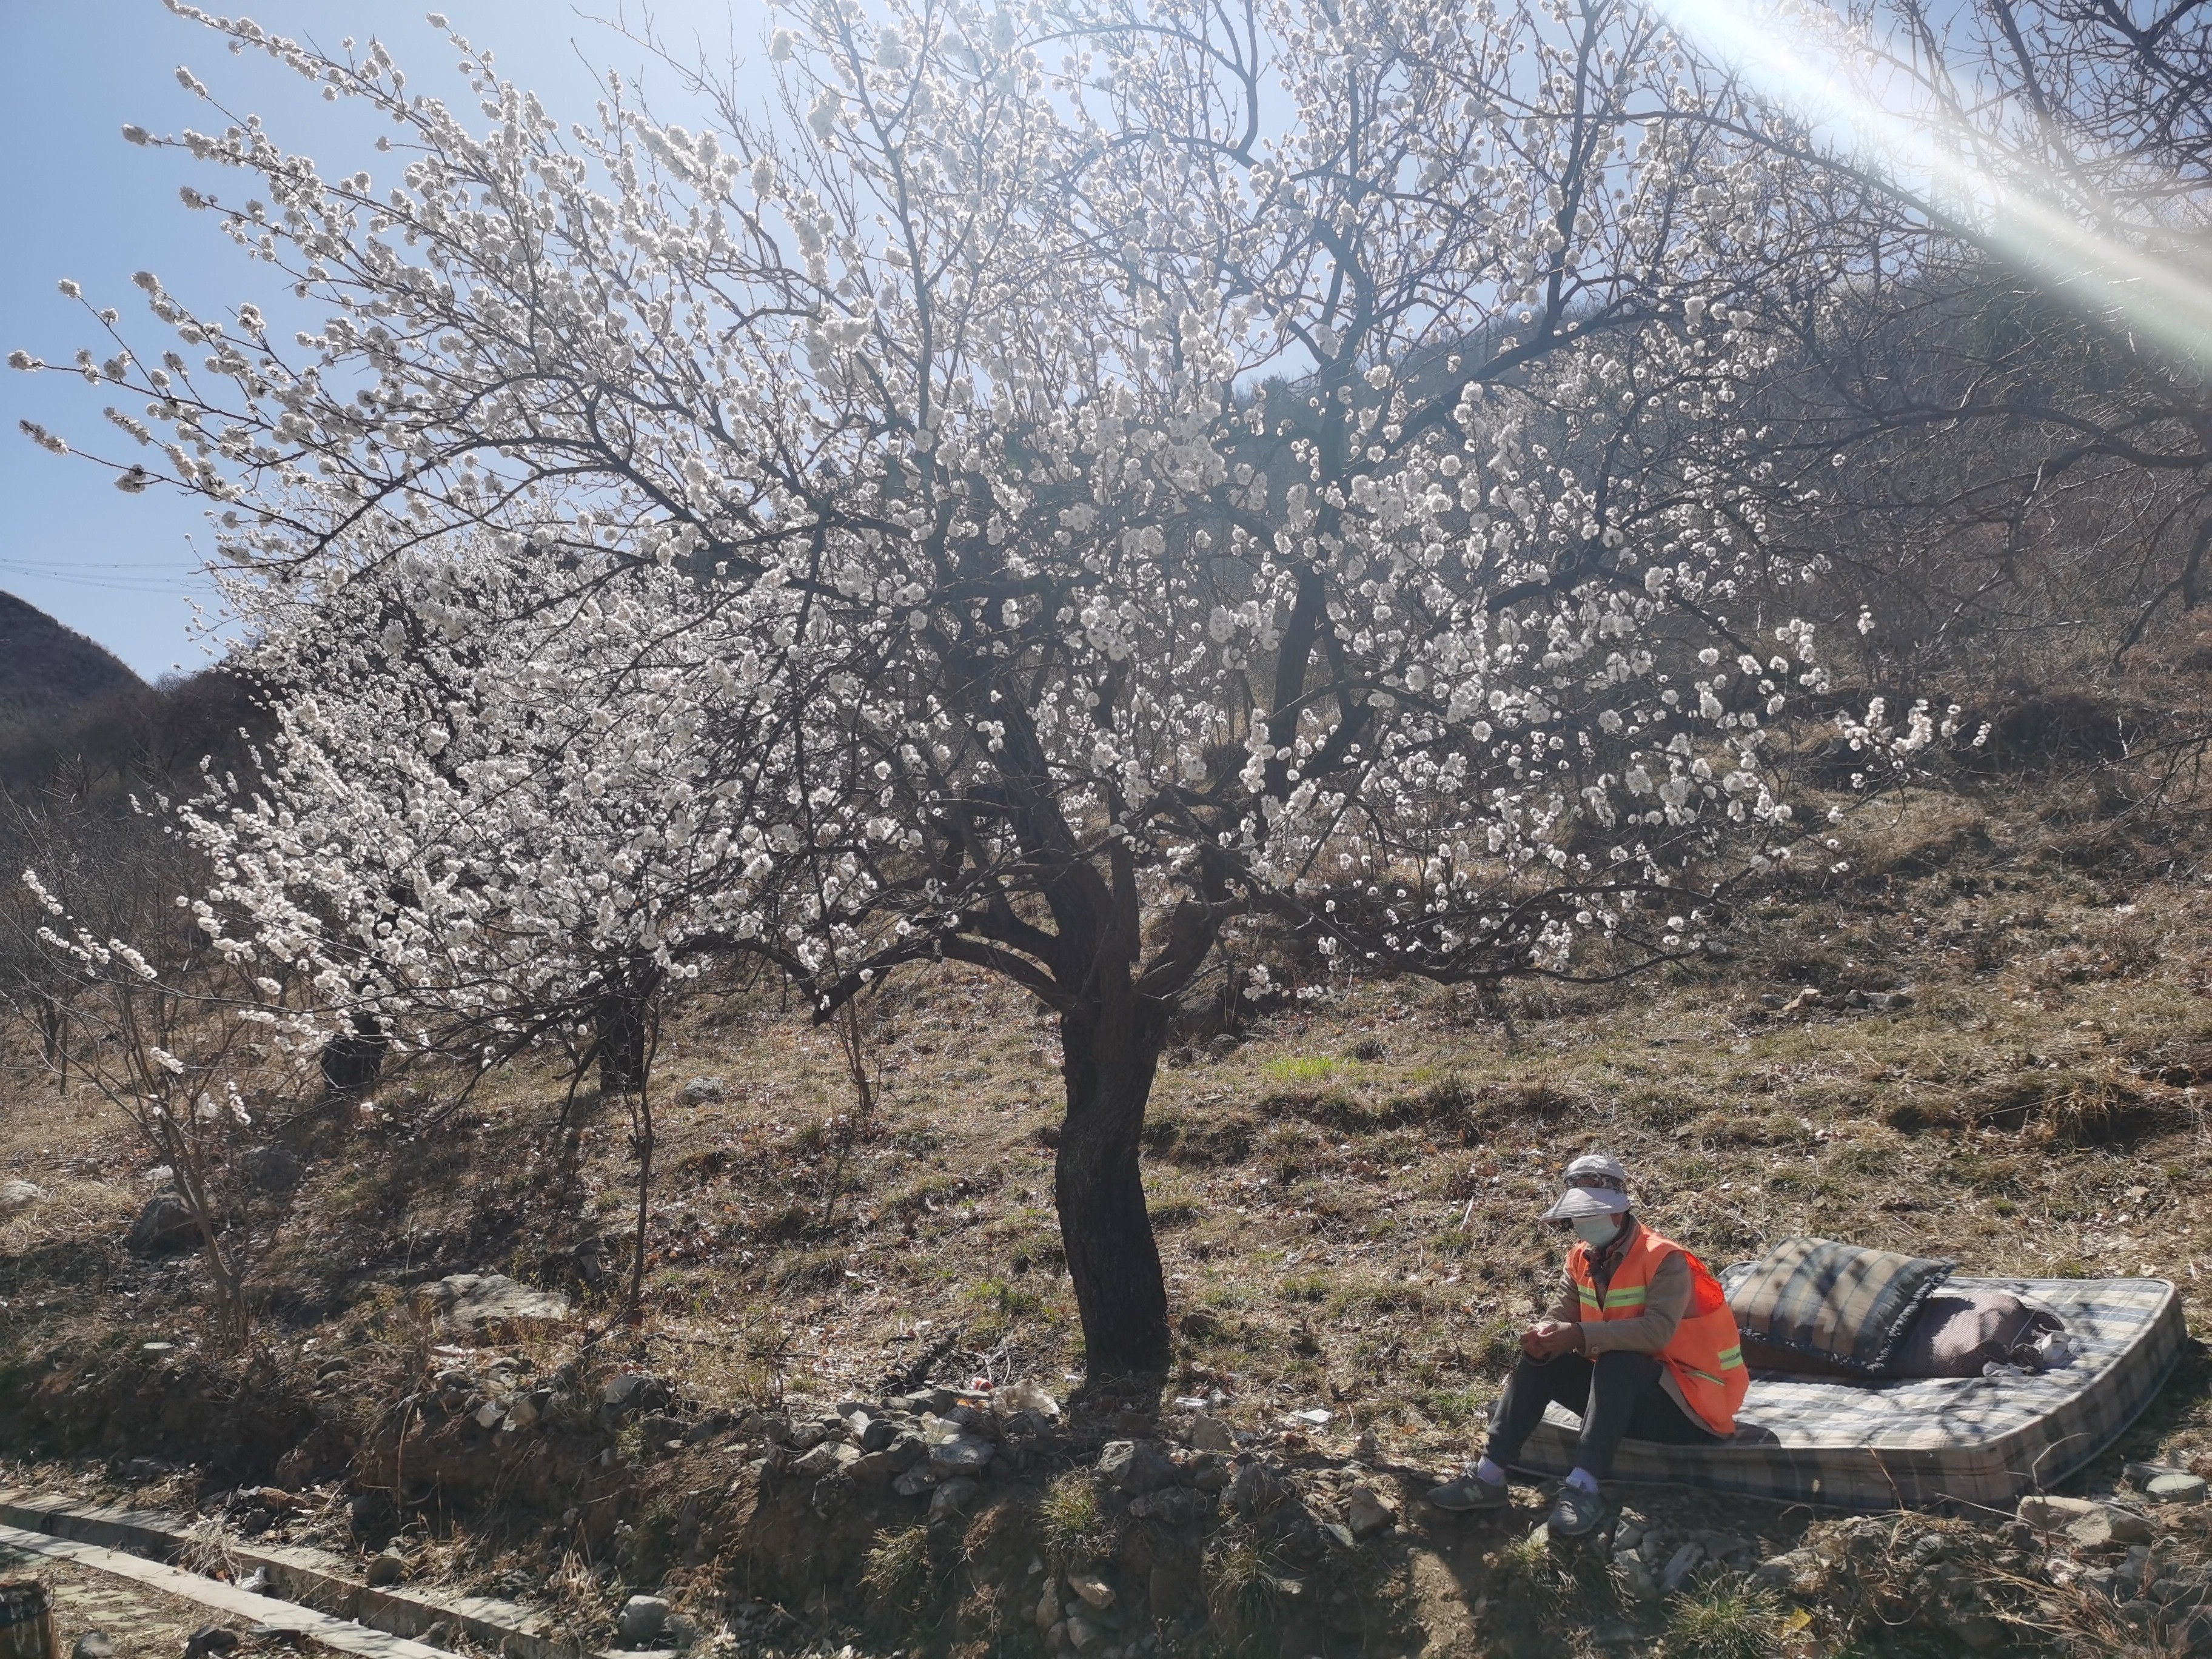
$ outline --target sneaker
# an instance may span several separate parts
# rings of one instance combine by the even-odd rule
[[[1447,1511],[1465,1512],[1507,1507],[1511,1503],[1507,1485],[1504,1480],[1493,1483],[1481,1480],[1475,1468],[1470,1467],[1461,1477],[1432,1489],[1425,1497],[1430,1504]]]
[[[1602,1516],[1601,1495],[1574,1485],[1565,1485],[1559,1490],[1547,1522],[1551,1535],[1560,1537],[1580,1537],[1594,1530]]]

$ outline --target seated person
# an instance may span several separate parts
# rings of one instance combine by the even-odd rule
[[[1624,1437],[1668,1443],[1714,1444],[1729,1437],[1748,1384],[1735,1324],[1719,1282],[1694,1255],[1640,1224],[1631,1211],[1626,1170],[1612,1158],[1594,1154],[1577,1158],[1567,1167],[1565,1192],[1541,1218],[1577,1235],[1567,1257],[1565,1290],[1552,1311],[1522,1334],[1522,1353],[1492,1413],[1491,1430],[1481,1462],[1429,1494],[1430,1504],[1455,1512],[1507,1505],[1507,1468],[1553,1401],[1580,1413],[1582,1428],[1575,1467],[1560,1490],[1547,1523],[1554,1534],[1574,1537],[1591,1531],[1601,1516],[1600,1488]]]

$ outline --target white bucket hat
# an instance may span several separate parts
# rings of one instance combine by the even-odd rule
[[[1547,1220],[1571,1220],[1582,1216],[1624,1213],[1630,1209],[1626,1168],[1616,1160],[1602,1154],[1585,1154],[1571,1161],[1565,1173],[1566,1189],[1540,1218]]]

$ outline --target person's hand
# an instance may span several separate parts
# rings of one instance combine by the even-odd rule
[[[1533,1359],[1547,1361],[1572,1350],[1576,1344],[1577,1328],[1571,1323],[1546,1318],[1525,1331],[1521,1342],[1525,1353]]]

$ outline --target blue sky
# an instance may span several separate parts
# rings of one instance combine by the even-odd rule
[[[187,303],[207,309],[251,300],[278,313],[270,268],[247,263],[208,216],[181,205],[180,185],[219,188],[186,155],[130,145],[119,134],[125,121],[162,133],[216,125],[211,111],[179,87],[174,69],[187,64],[233,111],[263,114],[277,142],[313,155],[325,172],[374,162],[369,126],[356,110],[324,103],[297,77],[257,52],[233,58],[219,40],[150,0],[0,0],[0,151],[13,158],[0,180],[0,355],[20,347],[51,362],[69,362],[78,346],[99,346],[94,320],[57,290],[58,278],[76,278],[94,306],[116,306],[141,348],[163,344],[129,277],[149,268]],[[100,416],[112,393],[71,377],[0,374],[0,585],[106,646],[147,678],[207,661],[191,602],[213,599],[195,570],[206,536],[198,505],[171,493],[120,494],[102,469],[38,450],[16,428],[26,417],[112,454],[131,447]],[[477,46],[492,48],[501,74],[536,90],[558,114],[586,114],[597,94],[585,64],[635,70],[641,53],[590,16],[611,15],[614,3],[574,9],[556,0],[447,0],[438,6],[370,0],[250,0],[245,13],[271,31],[334,46],[345,36],[383,38],[418,88],[466,104],[449,46],[423,19],[438,9]],[[665,0],[651,9],[665,38],[757,49],[767,14],[762,0]]]

